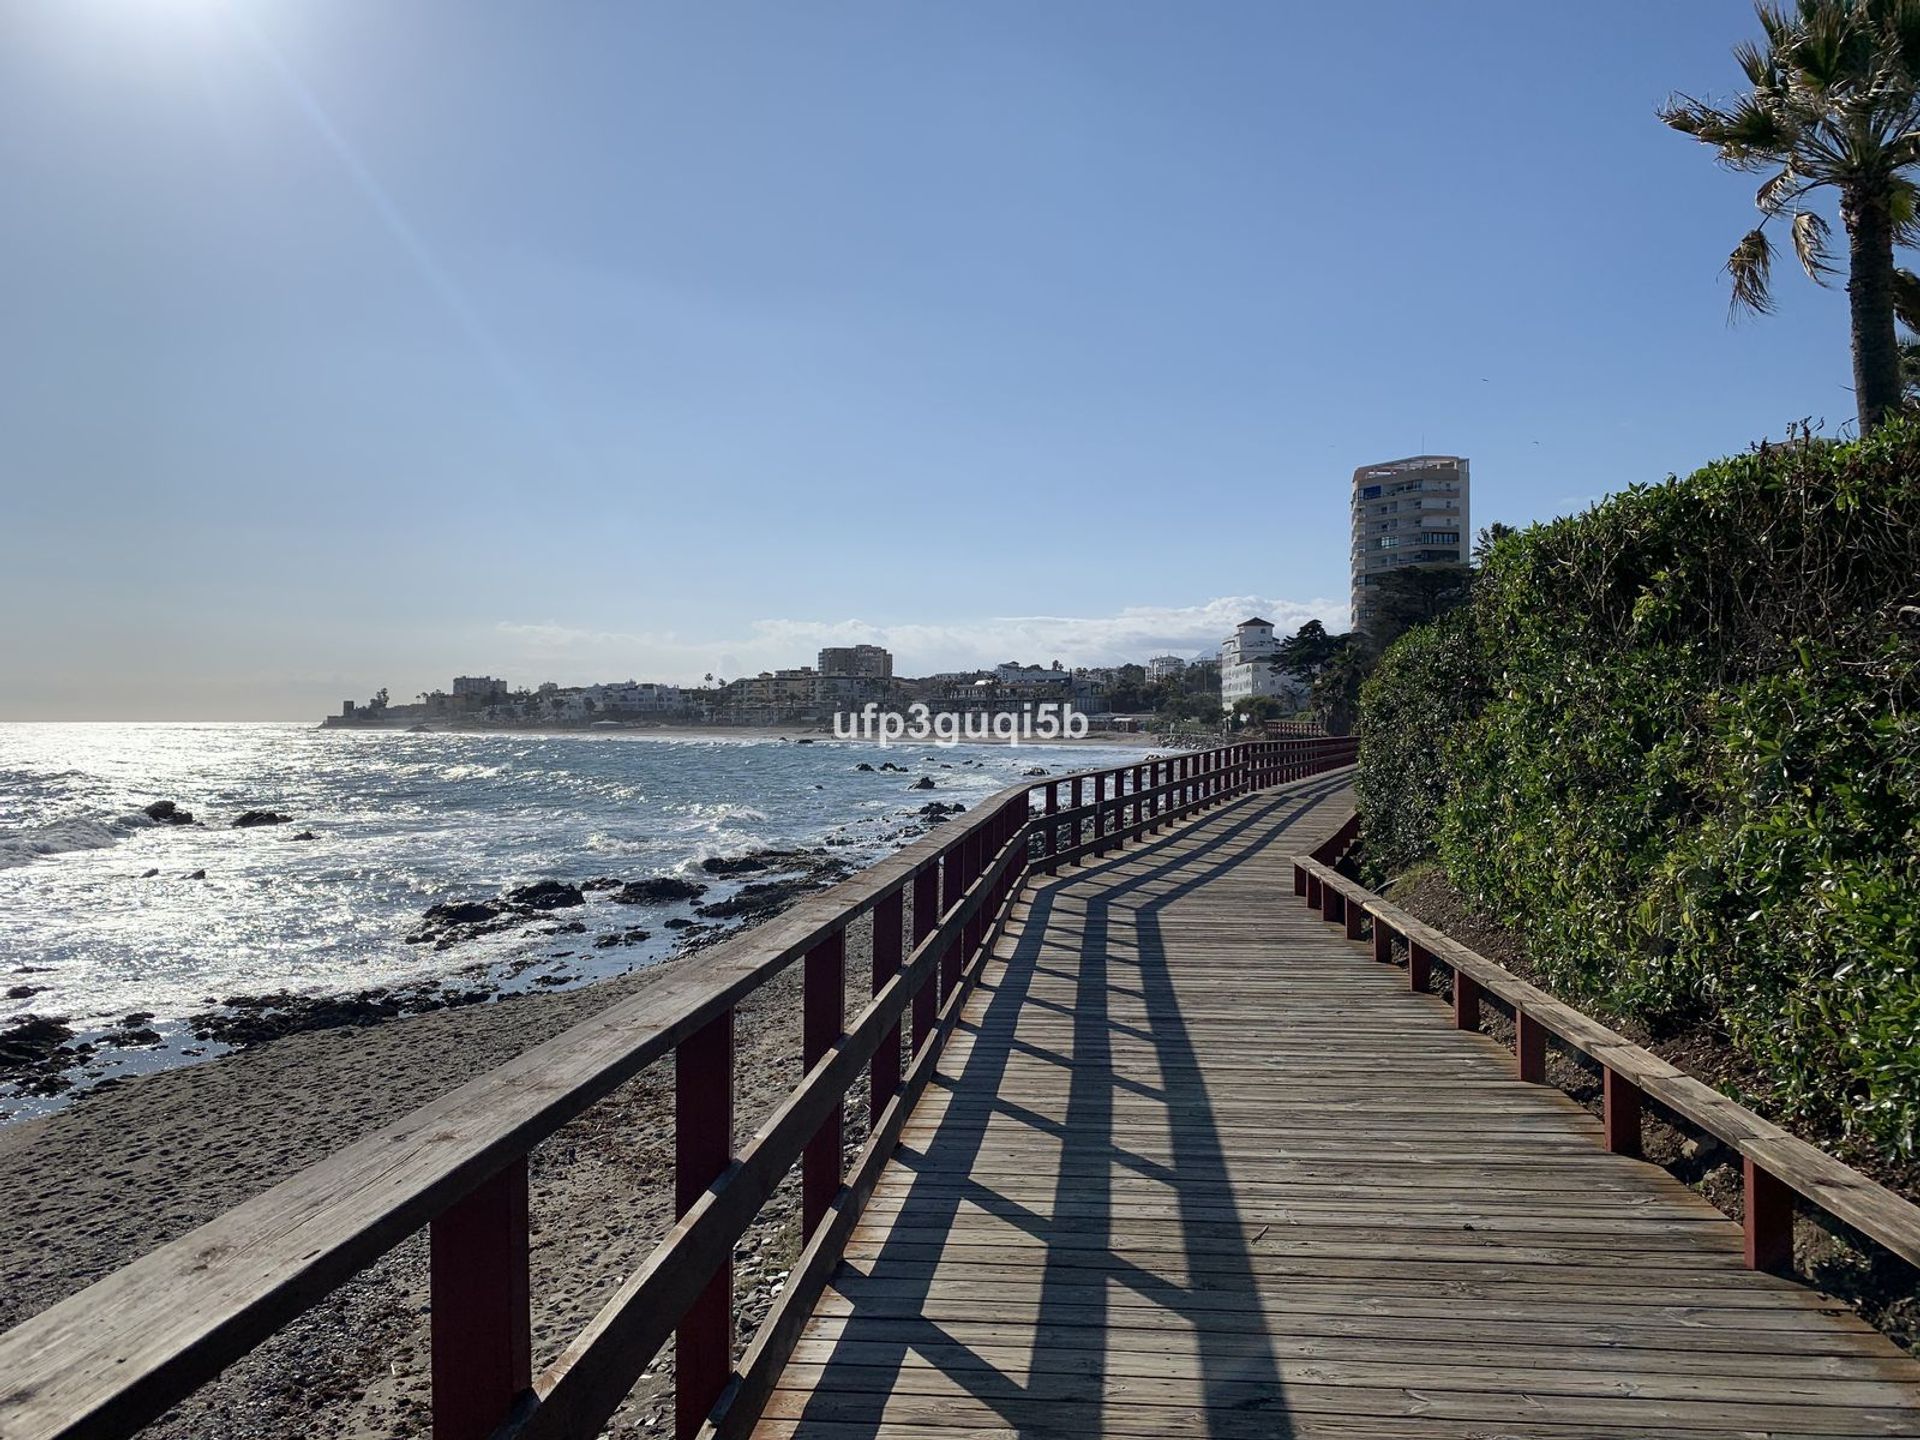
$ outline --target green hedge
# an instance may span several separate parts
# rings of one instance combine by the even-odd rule
[[[1359,785],[1367,854],[1379,877],[1430,857],[1487,912],[1518,928],[1555,986],[1662,1030],[1712,1022],[1772,1081],[1779,1109],[1913,1157],[1920,1117],[1920,610],[1920,428],[1902,422],[1856,444],[1805,443],[1736,457],[1501,541],[1479,575],[1469,607],[1394,644],[1363,691]]]

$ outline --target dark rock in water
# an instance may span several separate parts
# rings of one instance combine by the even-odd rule
[[[78,1051],[65,1048],[74,1033],[61,1019],[29,1014],[18,1017],[0,1029],[0,1072],[10,1079],[25,1080],[32,1093],[53,1093],[45,1089],[33,1090],[34,1083],[58,1077],[58,1072],[81,1057]]]
[[[816,742],[810,738],[796,738],[794,743],[800,745],[810,745]]]
[[[906,768],[889,761],[885,761],[879,767],[880,772],[897,773],[903,774],[908,773]]]
[[[401,991],[379,987],[344,996],[310,996],[281,991],[259,996],[231,996],[221,1003],[220,1009],[190,1016],[187,1021],[196,1038],[242,1047],[303,1031],[374,1024],[399,1015],[484,1002],[493,994],[489,989],[455,990],[443,988],[440,982],[431,982]]]
[[[708,885],[671,876],[658,876],[626,883],[611,898],[617,904],[665,904],[696,899],[707,892]]]
[[[157,877],[160,873],[157,867],[151,868],[144,872],[140,878],[147,879]]]
[[[137,1013],[126,1017],[120,1026],[103,1034],[100,1044],[120,1048],[139,1048],[160,1044],[163,1037],[146,1023],[152,1019],[151,1013]]]
[[[549,935],[562,934],[580,934],[585,933],[587,928],[584,922],[578,921],[569,922],[548,927],[544,932]]]
[[[663,922],[665,928],[672,930],[682,930],[698,928],[697,922],[685,917],[672,917]]]
[[[23,1000],[29,998],[44,988],[27,985],[16,985],[8,988],[6,992],[6,998],[10,1000]]]
[[[720,901],[696,907],[696,914],[709,919],[730,919],[749,916],[763,918],[782,910],[798,898],[818,888],[818,882],[811,877],[749,883],[736,894]]]
[[[856,772],[863,772],[874,773],[874,766],[866,762],[862,762],[855,766]]]
[[[642,943],[652,937],[646,929],[632,928],[603,935],[594,940],[595,947],[603,949]]]
[[[769,868],[769,861],[759,856],[749,855],[737,857],[710,857],[702,862],[702,870],[711,875],[726,876],[763,871]]]
[[[232,828],[249,828],[286,823],[291,820],[291,816],[268,810],[250,810],[244,812],[230,822]]]
[[[921,807],[916,814],[932,823],[944,823],[949,817],[963,813],[966,807],[958,802],[947,804],[935,801]]]
[[[580,887],[583,892],[592,892],[622,888],[625,882],[615,877],[599,877],[582,882]]]
[[[567,882],[543,880],[508,891],[506,899],[514,905],[539,911],[583,905],[586,899],[579,886]]]
[[[202,868],[188,874],[182,878],[190,880],[205,881],[207,877],[206,869]]]
[[[469,925],[484,923],[499,917],[502,908],[494,901],[473,901],[469,902],[451,902],[433,905],[425,913],[425,918],[430,922],[438,922],[444,924]]]
[[[930,790],[936,788],[936,782],[930,777],[922,776],[908,788],[915,790]]]
[[[146,816],[157,823],[172,824],[194,824],[194,817],[191,812],[180,809],[173,800],[161,800],[145,806],[143,812]]]
[[[1023,771],[1023,775],[1027,777],[1043,777],[1049,774],[1048,770],[1043,767],[1036,766]]]
[[[314,832],[308,830],[293,834],[288,838],[293,841],[311,841],[316,839]]]

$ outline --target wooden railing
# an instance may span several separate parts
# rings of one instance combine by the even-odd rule
[[[1792,1271],[1794,1199],[1797,1195],[1913,1265],[1920,1265],[1920,1209],[1822,1150],[1790,1134],[1730,1098],[1419,920],[1333,868],[1355,837],[1356,821],[1319,849],[1294,861],[1294,892],[1330,923],[1342,924],[1347,939],[1370,939],[1375,962],[1392,962],[1396,940],[1405,945],[1409,989],[1426,992],[1436,963],[1450,971],[1455,1026],[1478,1032],[1483,1001],[1490,996],[1512,1010],[1516,1072],[1526,1082],[1546,1083],[1546,1046],[1549,1035],[1598,1066],[1602,1079],[1602,1134],[1606,1149],[1630,1156],[1642,1153],[1642,1100],[1725,1143],[1743,1159],[1745,1258],[1752,1268],[1783,1274]]]
[[[1326,730],[1315,720],[1278,719],[1262,722],[1266,738],[1274,739],[1291,738],[1318,738],[1326,736]]]
[[[0,1336],[0,1438],[130,1436],[411,1234],[429,1229],[433,1432],[437,1440],[594,1435],[671,1337],[676,1353],[676,1434],[742,1435],[758,1413],[959,1015],[966,991],[1031,871],[1053,872],[1247,792],[1351,764],[1350,740],[1255,741],[1025,784],[1004,790],[904,850],[773,920],[677,965],[652,986],[180,1237]],[[565,1350],[536,1377],[531,1355],[528,1156],[533,1147],[647,1065],[671,1056],[675,1067],[675,1227]],[[732,1150],[734,1012],[744,999],[797,961],[803,965],[803,1078],[736,1155]],[[737,1367],[733,1362],[732,1248],[797,1160],[801,1168],[803,1248],[785,1287]],[[871,1001],[849,1025],[844,1014],[847,927],[871,914]],[[842,1120],[850,1088],[868,1076],[870,1137],[849,1166],[844,1163]]]

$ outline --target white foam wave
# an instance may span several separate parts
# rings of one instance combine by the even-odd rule
[[[118,843],[128,830],[148,824],[145,816],[126,816],[109,823],[87,818],[74,818],[10,830],[0,830],[0,868],[12,868],[49,856],[78,851],[108,848]]]

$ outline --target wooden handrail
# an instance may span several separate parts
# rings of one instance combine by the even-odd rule
[[[131,1435],[413,1233],[430,1229],[435,1440],[594,1433],[672,1334],[677,1336],[676,1433],[740,1433],[757,1410],[958,1017],[961,1003],[1029,875],[1108,850],[1239,795],[1351,764],[1351,740],[1250,741],[1012,786],[869,869],[676,966],[653,985],[293,1176],[0,1335],[0,1440]],[[643,1068],[676,1056],[676,1226],[545,1373],[531,1376],[526,1156],[540,1142]],[[804,959],[805,1075],[737,1156],[731,1153],[732,1014],[753,991]],[[737,1372],[732,1365],[731,1249],[788,1169],[805,1156],[803,1256]],[[871,912],[875,931],[872,999],[848,1027],[842,1016],[845,930]],[[850,1172],[843,1169],[838,1124],[845,1096],[862,1073],[874,1075],[870,1139]]]
[[[1544,1040],[1549,1034],[1601,1066],[1603,1081],[1603,1136],[1608,1148],[1627,1155],[1641,1152],[1640,1103],[1643,1097],[1720,1140],[1742,1157],[1747,1262],[1754,1268],[1785,1273],[1792,1267],[1792,1196],[1796,1194],[1912,1264],[1920,1265],[1920,1207],[1544,991],[1335,871],[1319,851],[1294,859],[1295,891],[1327,921],[1343,923],[1349,938],[1358,939],[1370,928],[1374,959],[1388,961],[1395,938],[1408,945],[1409,988],[1425,991],[1434,961],[1452,970],[1456,1026],[1477,1031],[1481,997],[1491,994],[1514,1011],[1516,1064],[1521,1079],[1544,1084]]]

